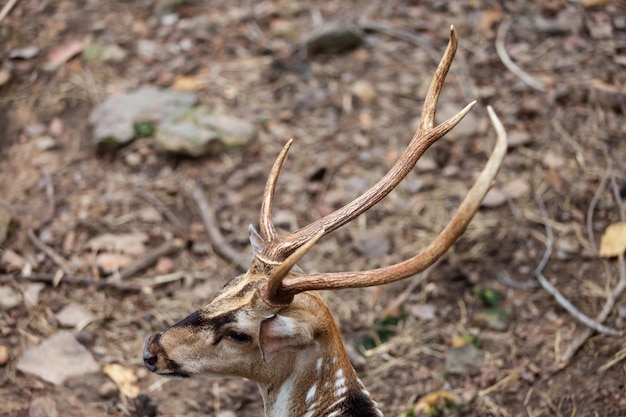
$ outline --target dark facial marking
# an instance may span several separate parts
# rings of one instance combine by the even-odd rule
[[[226,324],[235,321],[235,313],[232,311],[213,317],[205,317],[201,311],[196,311],[173,326],[171,327],[183,327],[204,328],[208,327],[215,331],[219,329]]]

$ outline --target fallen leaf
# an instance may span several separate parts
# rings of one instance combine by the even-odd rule
[[[109,377],[116,385],[119,388],[120,392],[124,397],[132,399],[136,398],[139,394],[139,388],[137,384],[138,378],[132,369],[126,368],[118,364],[105,364],[102,368],[103,373]]]
[[[7,347],[4,345],[0,345],[0,366],[4,366],[8,361],[10,357],[9,351]]]
[[[0,86],[4,85],[5,84],[9,81],[11,77],[11,73],[9,69],[5,68],[1,68],[0,71]]]
[[[54,47],[48,54],[46,63],[44,67],[44,70],[51,71],[56,69],[78,54],[82,52],[85,46],[83,41],[73,39]]]
[[[609,258],[618,256],[626,250],[626,223],[618,222],[619,223],[614,223],[608,226],[601,239],[599,252],[599,256],[605,258]]]
[[[208,85],[208,80],[204,79],[200,79],[194,76],[181,76],[176,78],[172,85],[172,88],[177,90],[189,92],[197,91],[206,88]]]
[[[461,405],[461,400],[454,392],[443,390],[438,390],[422,397],[417,403],[413,409],[413,415],[417,417],[422,416],[444,416],[451,415],[459,409]]]

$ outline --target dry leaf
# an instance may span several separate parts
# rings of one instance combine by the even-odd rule
[[[123,396],[127,398],[133,399],[137,397],[139,393],[139,388],[137,384],[138,378],[132,369],[126,368],[118,364],[105,364],[102,368],[103,373],[109,377],[113,381],[120,391]]]
[[[415,406],[413,411],[415,416],[452,415],[450,411],[457,410],[462,404],[461,399],[456,394],[451,391],[443,390],[439,390],[428,394],[421,398]]]
[[[49,52],[45,66],[45,70],[53,70],[65,63],[78,54],[82,52],[85,46],[84,42],[79,40],[73,39],[55,47]]]
[[[618,256],[626,250],[626,223],[618,222],[608,226],[601,239],[599,252],[599,256],[605,258],[609,258]]]
[[[194,76],[181,76],[176,78],[172,85],[172,88],[178,90],[190,92],[197,91],[206,88],[208,85],[208,81],[199,78]]]

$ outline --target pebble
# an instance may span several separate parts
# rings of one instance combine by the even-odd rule
[[[2,286],[0,289],[0,310],[6,311],[11,309],[17,306],[21,303],[21,299],[22,299],[20,295],[17,291],[10,287],[6,286]]]

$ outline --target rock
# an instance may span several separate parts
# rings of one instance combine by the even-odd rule
[[[431,304],[418,304],[410,306],[410,313],[415,317],[423,321],[428,321],[436,319],[436,309],[435,305]]]
[[[44,396],[33,399],[30,405],[28,417],[57,417],[59,416],[55,402],[52,398],[47,396]]]
[[[5,249],[5,250],[0,257],[0,263],[6,271],[21,271],[25,268],[28,263],[25,259],[13,251],[9,249]],[[2,309],[2,297],[0,294],[0,309]]]
[[[4,345],[0,345],[0,366],[4,366],[8,361],[10,357],[9,353],[9,349]]]
[[[39,301],[39,295],[45,286],[45,284],[41,283],[29,283],[23,293],[24,300],[27,305],[34,306],[38,305]]]
[[[450,347],[446,353],[445,364],[445,372],[450,374],[461,375],[473,374],[479,371],[483,361],[484,355],[483,351],[478,348],[472,343],[468,343],[461,346]]]
[[[22,59],[26,60],[31,59],[37,56],[40,52],[38,47],[34,46],[26,46],[28,47],[14,49],[9,52],[8,57],[10,59]]]
[[[369,257],[379,257],[389,253],[391,249],[391,244],[388,235],[381,230],[374,230],[372,231],[368,231],[359,236],[356,246],[357,250],[362,254]]]
[[[363,42],[364,36],[363,31],[356,25],[343,22],[331,22],[318,28],[307,37],[304,42],[307,52],[312,55],[317,54],[339,54],[353,49],[357,47]]]
[[[556,154],[553,150],[548,150],[542,159],[542,162],[545,167],[551,169],[559,169],[565,165],[565,161],[563,157]]]
[[[167,152],[196,157],[219,151],[225,148],[232,148],[248,144],[256,135],[255,127],[247,121],[231,116],[216,114],[207,107],[200,106],[188,110],[174,118],[164,121],[157,129],[156,140],[160,147]]]
[[[70,303],[64,307],[55,315],[61,326],[66,327],[83,327],[95,319],[95,316],[89,311],[80,305],[75,303]]]
[[[446,135],[446,139],[455,140],[466,138],[472,138],[476,137],[480,134],[481,126],[480,120],[476,112],[469,112],[458,124],[455,128]],[[451,102],[444,102],[437,111],[436,118],[438,124],[457,114],[464,106]]]
[[[9,286],[4,285],[0,287],[0,310],[4,311],[9,310],[17,306],[22,302],[22,298],[18,292]]]
[[[509,148],[513,148],[530,144],[533,140],[533,137],[527,131],[521,130],[515,130],[508,133],[507,138],[507,143]]]
[[[507,195],[501,190],[496,188],[491,188],[487,193],[482,201],[481,206],[486,207],[497,207],[502,205],[506,203],[507,199]]]
[[[18,361],[16,366],[19,371],[35,375],[46,381],[56,385],[60,385],[69,377],[82,375],[93,372],[97,372],[101,369],[98,364],[93,358],[90,352],[82,345],[81,345],[69,331],[61,331],[46,339],[39,345],[27,350]]]
[[[155,270],[158,274],[163,275],[171,273],[175,268],[175,266],[174,262],[171,257],[165,256],[158,258],[156,265],[155,266]]]
[[[517,178],[506,183],[502,185],[502,191],[505,195],[514,200],[520,198],[529,194],[531,190],[531,186],[527,179],[521,178]]]
[[[154,87],[146,86],[131,92],[110,97],[93,109],[90,118],[93,128],[93,141],[96,146],[107,149],[118,147],[131,141],[136,136],[134,127],[137,122],[149,121],[155,123],[171,118],[192,107],[197,101],[196,95],[192,93],[173,90],[160,90]]]

